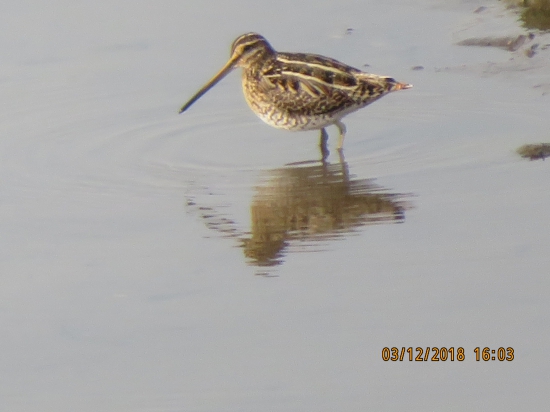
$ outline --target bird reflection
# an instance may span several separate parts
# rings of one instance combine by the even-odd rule
[[[375,184],[373,179],[357,179],[350,177],[348,166],[341,155],[340,162],[331,164],[324,161],[300,165],[296,164],[268,171],[264,183],[255,188],[255,192],[250,206],[251,226],[249,232],[238,231],[232,220],[216,214],[212,208],[203,209],[202,215],[208,226],[230,237],[238,238],[248,263],[257,266],[275,266],[283,263],[284,255],[298,245],[302,250],[318,241],[341,238],[364,225],[380,223],[395,223],[404,222],[405,212],[409,207],[404,194],[390,193],[385,189]]]

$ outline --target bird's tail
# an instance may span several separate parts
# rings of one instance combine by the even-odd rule
[[[387,78],[388,90],[391,91],[395,91],[399,90],[412,88],[413,86],[412,84],[402,83],[396,81],[395,79],[391,78]]]

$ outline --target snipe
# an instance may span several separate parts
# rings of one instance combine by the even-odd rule
[[[328,137],[324,127],[334,124],[340,131],[338,149],[342,148],[346,127],[340,120],[348,114],[366,106],[390,92],[412,87],[412,85],[398,82],[390,77],[366,73],[330,58],[313,54],[276,52],[263,36],[255,33],[247,33],[237,38],[232,45],[230,58],[223,68],[180,109],[180,113],[185,111],[197,100],[237,66],[243,68],[242,85],[246,101],[255,114],[268,124],[275,127],[296,131],[321,129],[321,149],[326,155],[326,141]]]

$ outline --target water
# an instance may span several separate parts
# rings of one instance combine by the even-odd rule
[[[516,51],[458,46],[459,41],[474,37],[515,36],[524,33],[513,14],[497,4],[463,1],[319,2],[314,8],[306,3],[236,1],[229,4],[164,1],[155,3],[119,0],[88,6],[66,2],[6,2],[2,14],[0,81],[4,102],[0,122],[0,194],[1,256],[0,323],[5,336],[0,342],[0,406],[8,411],[158,411],[511,410],[540,410],[548,383],[548,279],[548,162],[522,160],[514,151],[523,144],[547,141],[550,84],[548,38],[537,34],[538,52],[530,59],[522,48]],[[246,107],[236,72],[225,79],[183,115],[176,115],[180,106],[225,63],[232,39],[251,29],[262,33],[278,50],[320,53],[414,85],[413,89],[393,94],[346,119],[345,160],[335,153],[336,130],[330,129],[328,165],[320,164],[317,132],[291,133],[264,126]],[[391,347],[464,347],[464,362],[383,362],[382,348]],[[514,361],[475,362],[474,347],[513,347]]]

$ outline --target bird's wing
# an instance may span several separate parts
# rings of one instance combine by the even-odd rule
[[[367,100],[370,94],[374,100],[383,92],[383,85],[373,83],[369,85],[369,80],[364,77],[365,73],[335,60],[322,56],[307,54],[278,53],[276,64],[269,68],[262,76],[263,90],[265,94],[269,96],[269,100],[286,111],[312,115],[318,115],[336,112],[355,105],[360,105]]]

